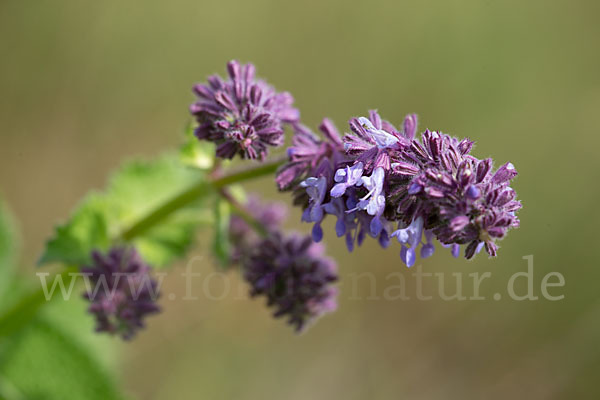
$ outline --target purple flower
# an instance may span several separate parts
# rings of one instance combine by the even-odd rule
[[[314,223],[312,235],[314,241],[320,241],[324,235],[321,225],[325,212],[324,205],[332,201],[329,191],[334,183],[334,166],[343,165],[347,158],[343,152],[343,143],[337,130],[330,120],[324,118],[319,128],[324,137],[324,141],[304,126],[299,124],[294,126],[294,136],[292,140],[292,145],[287,152],[290,161],[278,170],[276,179],[280,190],[294,190],[294,203],[303,207],[302,221]]]
[[[277,233],[261,241],[254,249],[252,254],[243,265],[244,277],[251,286],[250,296],[257,296],[261,295],[267,297],[267,305],[275,309],[274,316],[281,317],[286,316],[289,323],[295,327],[296,331],[300,332],[313,320],[325,313],[334,311],[337,306],[336,300],[337,290],[332,284],[338,279],[335,262],[323,256],[323,247],[312,242],[311,238],[294,235],[285,237]]]
[[[350,213],[346,212],[345,204],[343,199],[339,198],[333,198],[330,202],[323,205],[323,210],[328,214],[333,215],[337,217],[337,221],[335,227],[336,233],[338,237],[344,236],[348,230],[348,224],[352,222],[353,217]]]
[[[388,148],[395,147],[400,141],[399,137],[387,132],[383,129],[375,127],[371,121],[367,118],[363,117],[359,117],[358,122],[363,129],[379,149],[383,149]]]
[[[360,245],[364,237],[365,228],[368,227],[371,236],[389,235],[386,229],[387,222],[382,216],[385,206],[385,199],[383,195],[384,172],[382,168],[376,169],[371,176],[362,176],[362,168],[359,163],[352,167],[341,168],[336,172],[338,183],[332,188],[326,184],[330,182],[323,176],[319,178],[311,177],[304,181],[301,186],[306,188],[310,201],[302,216],[302,221],[315,223],[312,233],[313,239],[318,242],[323,238],[321,223],[326,214],[331,214],[337,216],[336,231],[338,236],[346,235],[346,242],[349,250],[352,251],[355,240]],[[385,247],[389,242],[389,236],[380,238],[380,243]],[[329,198],[326,192],[330,192]],[[328,198],[330,202],[324,202]]]
[[[161,311],[156,302],[158,295],[158,284],[150,275],[151,269],[141,258],[134,248],[114,247],[105,256],[96,250],[92,254],[92,265],[80,269],[89,279],[84,297],[91,302],[88,310],[96,319],[96,331],[101,332],[107,332],[111,334],[117,334],[127,340],[132,338],[138,330],[144,327],[143,319],[150,314]]]
[[[433,255],[435,248],[433,241],[435,236],[431,230],[424,230],[424,225],[422,217],[418,217],[406,228],[399,229],[391,234],[392,237],[396,237],[398,241],[402,244],[401,257],[402,261],[409,267],[413,266],[416,260],[416,251],[418,246],[421,245],[420,254],[421,258],[427,258]],[[424,235],[426,242],[422,244],[422,238]]]
[[[401,259],[408,267],[412,267],[416,260],[416,247],[420,244],[423,233],[423,218],[421,217],[414,219],[408,227],[393,232],[391,236],[397,238],[402,245],[401,254]]]
[[[418,123],[418,119],[416,114],[410,114],[405,117],[403,125],[404,131],[403,133],[405,137],[409,140],[413,140],[416,134]]]
[[[423,258],[427,258],[433,255],[435,248],[433,242],[434,236],[432,231],[431,230],[427,230],[426,229],[425,234],[426,243],[422,245],[420,254],[422,259]]]
[[[299,182],[304,180],[309,177],[316,177],[327,167],[332,170],[334,165],[336,165],[345,159],[342,141],[338,131],[330,120],[325,117],[319,127],[319,129],[326,140],[323,140],[303,125],[299,124],[294,124],[294,135],[292,139],[292,146],[288,148],[287,153],[289,162],[279,169],[276,176],[276,180],[280,190],[296,189]]]
[[[327,190],[327,179],[323,176],[318,177],[320,178],[312,177],[308,178],[299,185],[305,189],[310,199],[309,207],[304,211],[303,220],[307,222],[320,222],[323,218],[323,213],[322,204],[325,198]]]
[[[369,223],[370,232],[373,237],[378,237],[384,228],[384,224],[381,220],[381,216],[385,208],[385,199],[382,195],[384,178],[385,173],[382,168],[378,168],[373,172],[371,176],[362,176],[362,163],[358,162],[355,166],[339,169],[336,173],[336,180],[340,182],[331,189],[331,197],[339,197],[345,194],[348,188],[362,186],[368,191],[357,203],[353,197],[350,201],[354,206],[345,211],[348,214],[352,213],[354,218],[358,217],[356,210],[364,210],[369,215],[373,217]],[[387,247],[390,238],[383,237],[380,241],[383,247]]]
[[[369,191],[364,197],[362,197],[357,206],[360,209],[366,210],[369,215],[378,216],[382,214],[385,208],[385,198],[383,195],[383,188],[385,173],[383,168],[379,167],[375,169],[370,177],[363,176],[360,183]]]
[[[301,220],[314,223],[312,234],[313,240],[320,241],[323,236],[321,223],[327,213],[337,216],[336,231],[337,236],[345,236],[348,249],[352,251],[355,243],[361,244],[367,232],[372,236],[379,239],[381,246],[389,245],[389,236],[388,223],[382,215],[386,199],[382,196],[385,170],[369,171],[370,176],[363,176],[363,165],[360,161],[354,162],[346,155],[338,132],[328,119],[324,119],[319,128],[325,138],[324,142],[301,124],[296,126],[292,146],[288,150],[289,162],[278,171],[277,181],[281,190],[294,190],[295,204],[301,205],[304,209]],[[377,126],[385,124],[373,117]]]
[[[269,232],[273,233],[279,230],[287,216],[287,208],[284,203],[273,202],[263,203],[257,195],[249,195],[244,208],[249,214]],[[233,263],[240,262],[243,257],[247,255],[260,239],[259,235],[243,218],[236,214],[233,214],[230,219],[229,230],[229,235],[232,247],[231,254],[231,260]]]
[[[351,187],[361,183],[361,181],[363,170],[363,164],[360,162],[352,166],[347,166],[344,168],[337,170],[334,177],[335,182],[337,182],[331,190],[330,193],[332,197],[339,197],[343,195],[348,187]]]
[[[346,243],[350,252],[356,243],[361,244],[367,233],[378,240],[382,247],[388,247],[391,236],[396,236],[402,244],[401,258],[408,266],[415,265],[419,245],[421,257],[426,258],[434,254],[436,239],[451,249],[452,255],[457,256],[463,244],[466,258],[471,258],[484,247],[490,256],[496,256],[497,248],[496,241],[502,238],[510,228],[520,226],[515,213],[521,206],[513,189],[509,187],[510,180],[517,175],[512,163],[506,163],[494,173],[491,159],[480,160],[469,154],[474,144],[470,139],[459,140],[443,133],[427,130],[417,138],[417,116],[409,113],[404,120],[402,133],[380,117],[376,111],[370,111],[369,117],[352,118],[349,122],[351,133],[344,136],[345,155],[341,153],[339,135],[328,120],[321,127],[328,140],[323,142],[303,126],[296,127],[293,146],[287,151],[291,161],[279,171],[278,180],[280,188],[295,190],[295,203],[304,207],[303,220],[314,223],[313,238],[318,241],[323,237],[321,223],[327,214],[336,215],[336,235],[346,237]],[[396,222],[401,229],[392,233],[390,227]]]
[[[416,260],[416,251],[424,231],[426,241],[421,248],[421,257],[430,257],[434,251],[433,237],[452,248],[452,254],[456,255],[464,243],[466,258],[470,258],[484,247],[490,256],[495,256],[497,251],[496,240],[504,237],[509,229],[520,225],[515,213],[522,205],[516,199],[515,191],[509,187],[510,180],[516,176],[516,171],[512,163],[506,163],[493,174],[491,159],[479,160],[469,154],[474,144],[468,139],[460,140],[438,132],[426,130],[419,139],[415,138],[417,115],[409,115],[405,118],[401,134],[392,125],[382,120],[376,112],[371,111],[368,119],[363,117],[350,119],[350,127],[354,135],[345,135],[344,140],[347,152],[354,165],[361,164],[362,181],[368,189],[366,196],[355,184],[354,190],[361,199],[357,204],[357,208],[374,217],[370,224],[372,236],[379,231],[380,222],[385,227],[387,221],[396,222],[405,227],[393,233],[403,245],[402,258],[407,265],[413,265]],[[341,185],[332,194],[338,195],[348,190],[348,185]],[[382,171],[382,178],[372,182],[375,172]]]
[[[397,207],[395,211],[397,218],[407,222],[420,216],[426,221],[426,229],[430,229],[443,244],[468,245],[465,250],[465,258],[471,258],[484,247],[490,256],[496,256],[497,247],[495,240],[502,238],[510,228],[519,227],[519,221],[514,212],[521,207],[513,189],[509,187],[510,180],[516,176],[516,171],[512,163],[506,163],[492,175],[492,159],[480,160],[468,154],[474,144],[468,139],[459,140],[441,133],[426,131],[421,137],[421,141],[413,140],[410,147],[404,149],[397,156],[400,162],[410,163],[420,171],[412,176],[396,174],[389,185],[397,187],[395,201]],[[452,247],[453,254],[457,251],[456,247]],[[408,188],[402,191],[403,186]]]
[[[224,80],[217,76],[208,77],[208,84],[199,84],[193,87],[198,100],[190,106],[190,110],[197,120],[196,136],[200,139],[214,141],[217,145],[217,156],[230,159],[239,154],[242,158],[255,159],[265,159],[269,146],[279,146],[283,144],[283,125],[296,123],[299,119],[299,111],[293,107],[293,97],[287,92],[277,93],[268,83],[254,78],[255,68],[252,64],[241,65],[238,61],[230,61],[227,66],[229,80]]]
[[[451,248],[451,253],[454,258],[458,258],[460,255],[460,245],[456,244],[443,244],[442,242],[442,246],[446,248]]]
[[[347,153],[357,162],[363,163],[365,169],[365,173],[369,174],[375,169],[380,167],[387,171],[391,168],[392,155],[410,144],[410,140],[396,129],[392,124],[381,119],[377,111],[371,109],[369,118],[362,117],[352,118],[349,122],[350,128],[354,135],[344,135],[344,146]],[[416,117],[414,120],[416,124]]]

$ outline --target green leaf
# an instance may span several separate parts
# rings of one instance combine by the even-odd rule
[[[223,199],[218,198],[215,204],[215,219],[216,217],[213,244],[213,252],[221,267],[225,268],[230,265],[231,251],[231,247],[229,237],[229,228],[231,212],[230,203]]]
[[[200,182],[205,176],[204,172],[186,167],[174,156],[164,156],[154,161],[133,161],[125,164],[111,178],[105,192],[88,196],[78,208],[68,222],[57,228],[55,236],[48,242],[40,263],[59,262],[78,265],[85,264],[89,259],[90,252],[94,249],[106,249],[112,241],[119,240],[121,234],[184,191]],[[160,267],[166,265],[184,254],[193,242],[196,228],[207,220],[206,212],[202,210],[202,202],[197,200],[166,216],[147,229],[140,230],[131,241],[139,250],[146,261],[155,266]],[[210,191],[208,183],[206,190]]]
[[[85,311],[88,305],[81,297],[77,296],[69,301],[58,300],[45,304],[41,312],[31,316],[27,324],[8,336],[0,337],[0,399],[12,400],[27,399],[61,400],[80,399],[116,400],[125,398],[117,389],[110,371],[114,369],[116,357],[115,339],[93,333],[94,321]],[[0,199],[0,308],[4,309],[23,296],[29,297],[26,282],[12,273],[18,257],[17,231],[13,219]],[[77,248],[83,246],[85,241],[98,242],[87,229],[91,223],[93,232],[104,231],[93,226],[93,221],[97,220],[96,208],[101,208],[96,196],[92,194],[73,217],[74,222],[66,232],[61,230],[61,235],[70,239],[63,243],[57,242],[61,247],[70,243]],[[69,257],[74,257],[75,250],[63,249]],[[59,249],[52,244],[49,257]],[[16,316],[20,318],[26,314],[26,310],[21,310]],[[0,323],[3,329],[10,320]],[[75,238],[81,240],[69,241]]]
[[[195,124],[190,123],[185,131],[185,142],[180,148],[180,160],[186,165],[203,170],[208,170],[214,166],[216,150],[214,142],[200,140],[194,136],[194,128]]]
[[[69,265],[82,265],[88,263],[91,250],[95,249],[104,250],[109,246],[110,240],[106,216],[109,212],[109,206],[101,195],[93,193],[85,198],[73,214],[67,223],[57,227],[55,234],[47,243],[45,251],[37,263],[44,264],[55,262],[62,262]]]
[[[70,341],[85,349],[93,360],[104,369],[111,370],[118,366],[120,349],[128,344],[122,342],[119,338],[105,334],[99,334],[95,332],[95,326],[96,322],[92,315],[87,312],[89,305],[89,301],[83,298],[76,287],[71,297],[67,300],[65,300],[59,296],[41,308],[39,318],[49,321],[53,326],[58,327],[63,334],[69,337]],[[83,290],[80,285],[78,290]]]
[[[198,226],[212,224],[214,217],[207,215],[206,210],[196,210],[193,212],[187,212],[183,210],[170,217],[163,223],[137,237],[133,242],[146,261],[150,262],[152,265],[161,267],[168,264],[176,258],[184,255],[194,242],[196,230]]]
[[[164,157],[151,163],[147,162],[133,162],[126,165],[112,178],[107,192],[108,196],[116,211],[116,218],[111,218],[110,225],[116,235],[125,230],[174,197],[205,177],[204,173],[184,166],[174,157]],[[195,232],[199,225],[206,222],[206,213],[202,208],[202,201],[196,201],[189,206],[178,210],[133,239],[133,243],[138,249],[146,261],[158,267],[165,266],[177,258],[183,256],[193,243]],[[206,191],[210,190],[207,184]]]
[[[13,336],[5,347],[0,364],[0,397],[29,399],[66,400],[72,399],[101,400],[123,399],[106,367],[100,363],[90,350],[94,347],[87,346],[82,340],[74,338],[69,332],[49,318],[38,317],[18,335]],[[87,335],[93,335],[90,331]]]

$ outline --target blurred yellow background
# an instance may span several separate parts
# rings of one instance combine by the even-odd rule
[[[421,129],[429,128],[476,140],[475,156],[513,162],[520,173],[513,185],[523,203],[520,227],[503,240],[496,260],[482,254],[473,261],[457,260],[439,246],[434,256],[421,262],[423,272],[463,273],[465,294],[472,293],[470,273],[491,271],[492,277],[482,284],[483,301],[444,301],[437,295],[430,301],[383,299],[390,274],[400,272],[405,278],[409,297],[414,291],[414,274],[400,262],[398,244],[385,251],[370,241],[349,256],[329,221],[325,236],[329,254],[338,260],[342,280],[339,312],[325,317],[300,337],[281,321],[272,320],[261,299],[249,300],[232,292],[220,301],[202,296],[204,280],[197,280],[198,301],[179,300],[186,287],[180,276],[186,261],[173,268],[165,283],[166,292],[178,293],[177,299],[162,298],[163,314],[149,319],[149,328],[130,344],[122,345],[119,380],[130,394],[141,399],[483,399],[599,399],[597,380],[600,364],[600,272],[596,256],[598,227],[600,118],[600,3],[596,1],[353,1],[330,0],[291,2],[270,0],[209,2],[185,0],[157,1],[2,0],[0,4],[0,191],[22,222],[24,273],[33,276],[33,266],[50,231],[89,189],[103,187],[107,175],[121,160],[136,156],[151,156],[180,143],[193,97],[190,87],[213,73],[225,74],[225,63],[232,58],[255,63],[259,74],[279,89],[293,93],[305,124],[314,127],[327,115],[344,131],[348,119],[376,107],[385,118],[398,125],[409,111],[419,113]],[[513,301],[506,296],[506,284],[513,274],[527,269],[526,255],[534,255],[534,292],[539,296],[543,275],[556,270],[565,277],[566,285],[550,292],[566,296],[563,300]],[[195,268],[206,276],[215,268],[206,252],[209,235],[202,235],[190,257],[205,257]],[[278,194],[271,179],[250,184],[270,198],[289,202],[289,196]],[[208,281],[208,289],[219,295],[225,283],[218,276]],[[295,210],[288,227],[308,232]],[[424,288],[435,294],[437,282],[429,278]],[[366,278],[354,279],[363,271],[373,272],[373,282]],[[233,273],[228,285],[242,285]]]

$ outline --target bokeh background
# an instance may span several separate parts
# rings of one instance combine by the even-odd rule
[[[314,126],[327,115],[345,130],[347,119],[377,107],[385,118],[399,125],[407,112],[418,112],[421,126],[476,140],[475,156],[513,162],[520,174],[513,184],[524,204],[521,228],[508,234],[495,260],[481,255],[471,262],[452,259],[444,248],[420,264],[425,272],[463,273],[465,294],[472,293],[469,272],[493,273],[481,286],[485,301],[383,300],[392,273],[402,273],[411,296],[415,279],[399,259],[397,246],[384,251],[371,242],[350,255],[328,227],[325,240],[330,254],[338,260],[342,279],[339,311],[322,319],[304,335],[295,336],[283,322],[271,319],[261,300],[251,300],[232,292],[220,301],[202,296],[203,280],[196,282],[199,301],[161,299],[164,310],[134,342],[118,346],[120,357],[112,361],[120,386],[134,398],[143,399],[366,399],[506,399],[590,399],[600,397],[597,381],[600,365],[600,271],[596,257],[599,189],[600,102],[599,1],[474,1],[310,0],[294,2],[272,0],[207,2],[186,0],[156,1],[4,0],[0,4],[0,190],[21,223],[23,275],[33,278],[34,264],[54,224],[63,218],[88,190],[102,187],[110,171],[123,160],[136,156],[150,157],[180,144],[192,97],[190,86],[216,72],[224,74],[224,63],[233,58],[256,63],[259,74],[280,89],[292,92],[306,124]],[[567,285],[550,292],[566,296],[562,301],[513,301],[505,295],[510,275],[527,269],[526,255],[534,255],[534,292],[540,297],[540,283],[547,272],[563,273]],[[191,256],[204,256],[196,271],[208,275],[215,267],[206,253],[208,235],[201,235]],[[164,285],[167,291],[182,295],[185,286],[180,277],[185,260],[173,268]],[[270,199],[288,201],[288,196],[278,194],[271,179],[250,184]],[[288,227],[308,232],[295,212]],[[215,277],[206,286],[219,295],[223,281]],[[354,296],[356,273],[373,272],[374,281],[360,277]],[[437,293],[435,280],[426,280],[425,292]],[[227,282],[233,287],[243,287],[233,273]]]

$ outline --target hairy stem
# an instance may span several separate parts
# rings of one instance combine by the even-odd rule
[[[228,185],[260,177],[274,173],[277,169],[286,159],[277,159],[270,162],[262,164],[256,167],[239,171],[217,178],[204,179],[193,185],[189,188],[170,199],[141,219],[125,231],[121,233],[120,240],[128,241],[134,238],[160,222],[174,212],[207,195],[213,188],[218,190]]]
[[[221,197],[228,201],[232,208],[233,212],[243,219],[244,221],[262,237],[266,237],[269,233],[266,227],[249,213],[246,208],[237,201],[226,188],[222,188],[218,191]]]
[[[233,184],[272,174],[285,162],[286,158],[281,157],[254,167],[241,170],[219,177],[211,177],[202,180],[180,193],[171,198],[121,233],[117,240],[129,241],[161,222],[167,217],[178,210],[203,197],[215,190],[219,192],[227,186]],[[9,336],[27,324],[36,314],[40,307],[48,302],[44,295],[43,289],[40,288],[24,296],[12,307],[0,315],[0,338]],[[78,269],[68,268],[51,278],[51,280],[60,276],[68,281],[73,278],[68,274]],[[265,229],[252,224],[261,234]]]

